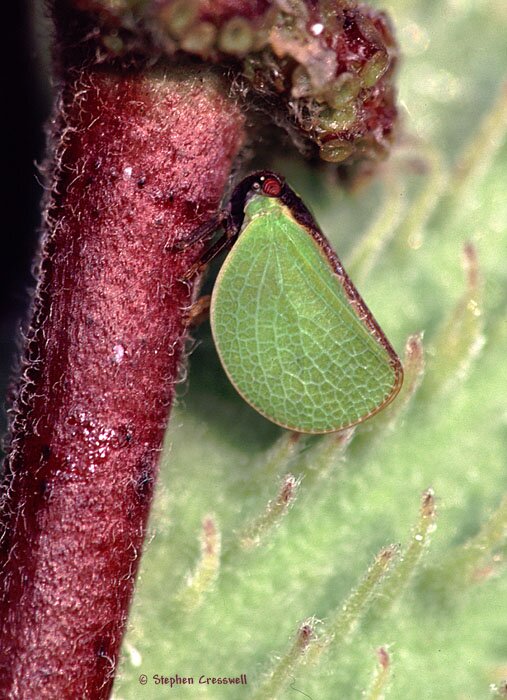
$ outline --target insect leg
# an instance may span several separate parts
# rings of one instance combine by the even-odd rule
[[[196,300],[189,309],[187,316],[187,323],[189,326],[196,327],[209,318],[209,314],[211,299],[211,295],[203,295]]]
[[[203,240],[206,241],[211,239],[219,228],[228,220],[228,214],[222,211],[214,215],[210,219],[193,231],[188,238],[181,239],[177,241],[170,246],[171,250],[180,251],[185,250],[198,242]]]
[[[225,215],[224,220],[221,222],[222,226],[225,222],[225,228],[224,232],[208,249],[204,251],[198,259],[183,276],[183,280],[191,279],[195,275],[201,272],[208,264],[212,260],[216,257],[223,251],[231,247],[235,241],[238,235],[238,231],[229,215]]]

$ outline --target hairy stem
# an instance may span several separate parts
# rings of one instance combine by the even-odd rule
[[[206,68],[186,67],[151,70],[120,70],[96,65],[72,46],[63,55],[61,95],[53,123],[48,170],[50,189],[38,269],[38,281],[17,392],[11,409],[10,438],[2,497],[0,560],[0,696],[16,698],[105,698],[109,694],[144,537],[160,448],[184,345],[186,311],[194,296],[191,286],[178,280],[197,252],[172,253],[170,244],[203,223],[218,206],[231,166],[243,140],[243,118],[222,80]],[[57,35],[69,17],[56,7]]]

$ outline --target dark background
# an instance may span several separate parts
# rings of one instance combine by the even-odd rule
[[[4,71],[3,117],[4,125],[3,197],[4,222],[0,260],[0,391],[2,398],[0,429],[3,434],[5,427],[5,411],[4,398],[19,347],[20,327],[26,318],[30,289],[34,287],[31,273],[32,261],[37,245],[38,229],[40,222],[41,177],[35,164],[43,160],[45,138],[44,129],[51,107],[47,53],[47,21],[34,9],[32,0],[17,0],[8,4],[8,13],[4,27],[2,46]]]

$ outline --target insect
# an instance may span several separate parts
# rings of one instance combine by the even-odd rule
[[[184,277],[189,279],[199,272],[221,251],[230,250],[214,284],[210,309],[211,328],[216,348],[225,372],[240,395],[258,412],[276,424],[300,433],[322,433],[338,431],[366,420],[388,405],[399,391],[403,380],[403,370],[399,358],[345,271],[340,261],[304,204],[280,175],[262,170],[247,177],[235,188],[227,207],[184,242],[184,248],[200,240],[210,241],[220,228],[223,232],[204,252]]]

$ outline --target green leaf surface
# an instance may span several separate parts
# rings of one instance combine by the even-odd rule
[[[166,442],[154,512],[114,696],[126,700],[142,698],[257,698],[275,677],[276,697],[328,700],[383,696],[391,700],[477,700],[500,695],[507,672],[507,519],[504,495],[507,489],[507,147],[506,143],[507,5],[501,0],[394,0],[382,4],[395,20],[405,57],[400,69],[400,98],[405,134],[375,180],[348,194],[326,173],[317,174],[294,157],[268,165],[284,173],[308,205],[346,266],[349,259],[364,278],[358,288],[399,352],[409,337],[410,382],[393,406],[345,436],[306,437],[298,440],[266,421],[241,400],[226,378],[217,358],[207,323],[197,332],[188,379],[181,385]],[[335,620],[364,587],[372,560],[389,546],[399,544],[399,556],[353,610],[345,635],[336,637]],[[199,684],[199,677],[236,677],[246,673],[247,685]],[[388,650],[389,673],[372,675],[375,650]],[[153,675],[194,677],[194,684],[156,685]],[[387,204],[394,195],[404,200],[393,215]],[[421,496],[431,486],[431,508]]]

